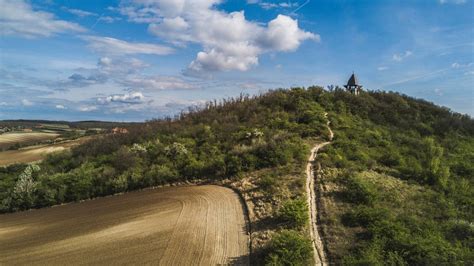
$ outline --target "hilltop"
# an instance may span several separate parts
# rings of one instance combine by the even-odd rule
[[[313,256],[309,235],[308,212],[305,195],[305,166],[312,147],[331,138],[326,124],[330,121],[334,139],[319,152],[316,163],[320,165],[316,181],[321,236],[329,261],[338,264],[468,264],[473,262],[474,178],[474,122],[472,118],[422,100],[392,92],[368,91],[355,96],[337,88],[329,92],[319,87],[271,91],[254,97],[244,96],[207,103],[204,107],[191,109],[174,118],[127,125],[128,133],[102,136],[62,153],[50,155],[37,166],[16,165],[0,168],[1,211],[7,212],[37,208],[173,183],[213,183],[232,187],[242,195],[248,209],[251,232],[252,262],[256,264],[307,264]]]

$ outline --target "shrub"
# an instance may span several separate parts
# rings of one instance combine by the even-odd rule
[[[309,219],[308,214],[308,207],[306,201],[303,199],[297,199],[295,200],[290,200],[285,202],[279,211],[279,216],[282,221],[288,226],[294,228],[300,228],[306,225]]]
[[[356,207],[343,215],[342,220],[343,224],[347,226],[362,226],[366,227],[374,224],[382,220],[387,219],[388,215],[388,210],[384,208],[374,208],[361,205],[361,206]]]
[[[352,203],[369,205],[373,204],[376,198],[375,188],[369,184],[366,181],[359,177],[349,177],[346,181],[345,197],[347,201]]]
[[[305,236],[298,232],[293,230],[286,230],[281,232],[274,236],[270,244],[269,250],[270,250],[266,258],[266,265],[309,265],[313,254],[311,240]]]

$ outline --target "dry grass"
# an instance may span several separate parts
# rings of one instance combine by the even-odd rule
[[[56,133],[33,132],[25,132],[23,133],[6,133],[0,135],[0,150],[5,150],[14,145],[18,143],[22,145],[27,145],[32,144],[46,140],[54,139],[60,135]]]
[[[237,195],[230,189],[217,186],[189,186],[187,187],[171,187],[130,193],[67,205],[0,216],[0,265],[18,264],[23,265],[39,264],[44,265],[63,264],[150,264],[173,265],[210,265],[234,263],[248,264],[248,239],[242,206]]]

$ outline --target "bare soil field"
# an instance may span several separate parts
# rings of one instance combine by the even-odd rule
[[[84,137],[76,140],[67,141],[55,144],[48,145],[44,145],[32,146],[16,150],[12,150],[0,152],[0,166],[4,166],[16,163],[27,163],[36,161],[41,160],[48,154],[54,152],[62,151],[84,142],[91,137]]]
[[[33,132],[25,132],[23,133],[6,133],[0,135],[0,150],[5,150],[14,145],[18,143],[25,145],[33,144],[45,140],[54,139],[60,135],[56,133]]]
[[[248,264],[248,238],[243,208],[238,195],[228,188],[207,185],[203,186],[171,187],[134,192],[77,203],[43,209],[0,215],[0,265],[36,265],[95,264],[115,264],[205,265],[228,264]]]

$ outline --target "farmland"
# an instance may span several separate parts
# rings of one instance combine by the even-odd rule
[[[8,149],[16,144],[20,145],[25,146],[40,142],[47,140],[51,140],[56,138],[61,135],[57,133],[34,132],[19,132],[17,133],[6,133],[0,135],[0,151]]]
[[[10,165],[16,163],[27,163],[41,160],[48,154],[55,152],[59,152],[70,148],[74,146],[84,142],[91,137],[84,137],[76,140],[66,141],[59,143],[48,145],[43,145],[33,146],[21,149],[15,150],[11,150],[0,152],[0,166]],[[0,134],[0,139],[2,136]]]
[[[215,186],[189,186],[185,187],[170,187],[130,193],[44,209],[0,215],[0,264],[105,264],[122,264],[209,265],[235,263],[248,264],[248,239],[243,209],[238,197],[231,189]]]

